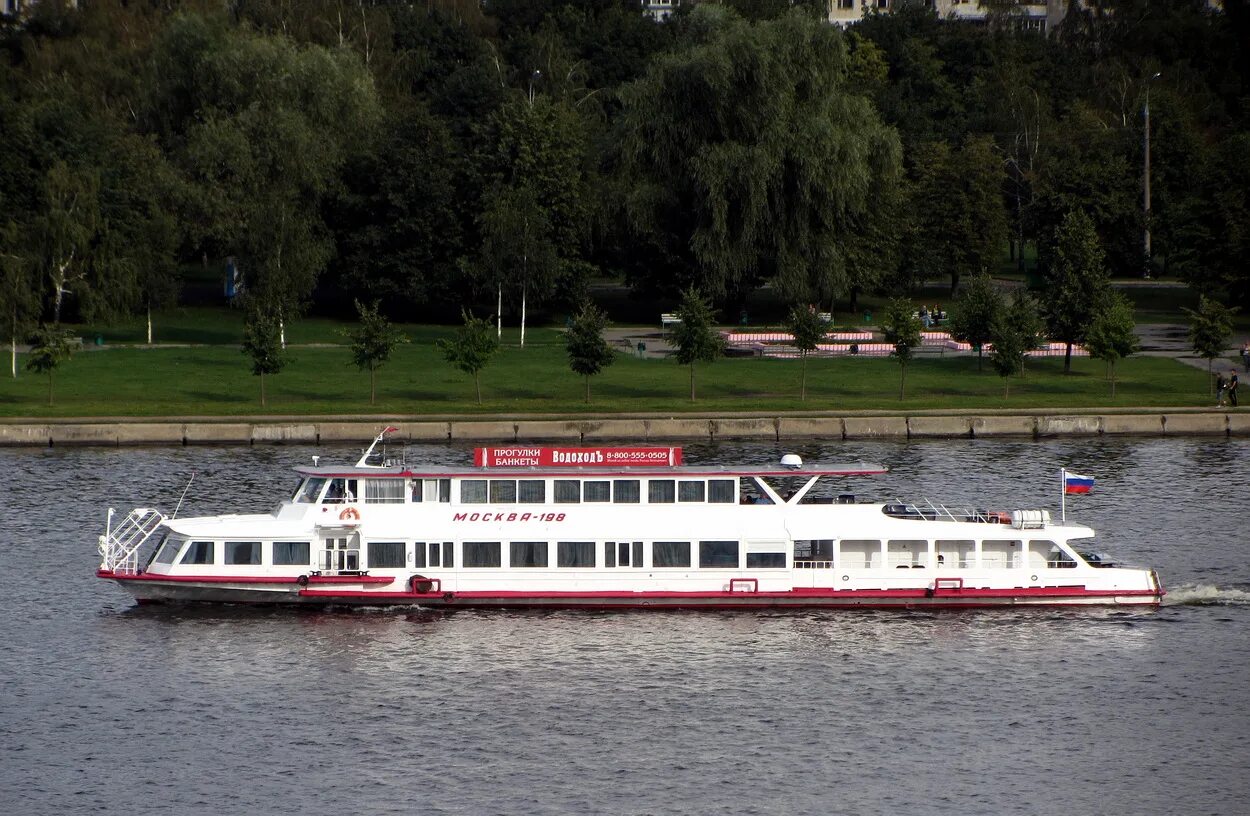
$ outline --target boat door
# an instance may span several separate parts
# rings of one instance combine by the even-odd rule
[[[359,533],[353,531],[335,533],[323,537],[323,549],[320,561],[320,568],[323,572],[331,574],[346,574],[357,573],[361,572],[360,556]]]

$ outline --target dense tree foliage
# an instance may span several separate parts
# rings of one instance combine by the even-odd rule
[[[36,323],[150,314],[235,257],[248,299],[283,323],[310,307],[343,314],[357,297],[394,317],[451,320],[463,306],[478,306],[523,322],[527,309],[568,309],[583,299],[592,275],[625,281],[642,301],[657,305],[696,285],[730,315],[759,286],[770,285],[786,301],[831,307],[865,293],[903,294],[920,283],[996,272],[1007,245],[1023,272],[1035,254],[1050,272],[1055,237],[1071,211],[1084,214],[1112,275],[1176,274],[1213,299],[1250,306],[1250,15],[1243,0],[1211,12],[1203,2],[1101,1],[1098,14],[1073,8],[1061,29],[1044,35],[1022,30],[995,3],[987,26],[941,20],[921,3],[899,3],[844,32],[821,21],[821,3],[754,0],[683,5],[665,22],[652,21],[634,0],[360,3],[337,0],[155,3],[102,0],[72,4],[47,0],[0,21],[0,249],[5,331],[11,341]],[[1146,94],[1150,94],[1153,208],[1147,224],[1142,199]],[[1145,229],[1151,229],[1154,258],[1143,259]]]

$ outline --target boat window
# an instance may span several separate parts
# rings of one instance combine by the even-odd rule
[[[681,480],[679,484],[678,498],[680,502],[696,502],[701,503],[705,501],[706,483],[701,480]]]
[[[935,540],[935,547],[936,553],[935,558],[937,567],[973,568],[975,564],[975,542],[971,540]]]
[[[225,546],[226,565],[259,565],[261,561],[261,545],[259,541],[244,542],[240,541],[226,541]]]
[[[618,564],[623,567],[630,566],[630,553],[631,547],[629,542],[621,542],[617,545],[618,553]],[[637,561],[641,562],[641,542],[638,542],[639,548]]]
[[[168,564],[172,564],[176,559],[179,552],[187,539],[175,536],[169,536],[158,551],[154,559],[155,563]]]
[[[368,567],[373,568],[401,568],[405,566],[406,558],[406,546],[404,542],[393,542],[371,541],[367,544]]]
[[[581,482],[578,480],[555,480],[553,483],[554,499],[555,503],[580,503],[581,499]]]
[[[193,541],[187,548],[182,557],[179,564],[213,564],[215,561],[214,546],[214,542],[210,541]]]
[[[643,542],[637,541],[632,543],[632,566],[636,568],[640,568],[644,567],[644,557]]]
[[[595,564],[594,543],[589,541],[577,542],[562,541],[557,543],[557,566],[561,568],[593,568]]]
[[[699,541],[699,568],[739,568],[739,541]]]
[[[358,495],[357,488],[357,479],[336,478],[331,480],[325,494],[323,501],[327,503],[342,503],[355,501]]]
[[[1056,547],[1048,556],[1047,566],[1051,568],[1075,568],[1079,565],[1074,558],[1066,552]]]
[[[981,567],[989,569],[1016,568],[1021,567],[1021,540],[983,540],[982,545],[982,554]]]
[[[1028,545],[1028,565],[1030,569],[1053,567],[1057,565],[1061,552],[1053,540],[1029,540]]]
[[[771,568],[784,569],[786,566],[786,554],[783,552],[748,552],[746,556],[746,567],[749,569],[773,569]]]
[[[461,503],[485,503],[487,499],[487,480],[469,479],[460,481],[460,499]]]
[[[411,483],[411,489],[410,498],[413,503],[421,503],[424,499],[424,484],[422,480],[418,479],[414,479]]]
[[[736,488],[734,479],[713,479],[708,481],[708,501],[711,503],[724,503],[731,504],[735,503]]]
[[[894,568],[922,568],[926,566],[928,546],[927,540],[889,540],[887,547],[887,566]]]
[[[381,503],[402,504],[404,500],[404,480],[399,478],[388,478],[386,479],[364,479],[364,486],[365,491],[364,498],[365,503]]]
[[[548,542],[521,542],[515,541],[510,543],[510,567],[521,567],[546,568],[548,564]]]
[[[310,542],[289,542],[275,541],[272,546],[272,564],[277,565],[301,565],[306,566],[310,564]]]
[[[583,482],[583,501],[588,503],[597,502],[607,502],[611,501],[610,489],[611,483],[605,480],[588,480]]]
[[[501,542],[496,541],[490,542],[475,542],[467,541],[462,544],[462,567],[467,568],[497,568],[501,566]]]
[[[691,564],[690,542],[658,541],[652,544],[652,565],[656,568],[674,567],[679,568],[689,568]]]
[[[669,479],[652,479],[648,481],[648,502],[653,504],[664,503],[671,503],[675,502],[675,480]]]
[[[326,485],[327,480],[323,478],[308,478],[301,485],[292,500],[297,503],[315,503],[322,489]]]
[[[438,484],[438,501],[444,503],[449,503],[451,499],[451,478],[441,478],[437,480]]]
[[[437,542],[430,542],[428,545],[428,554],[429,552],[428,566],[433,567],[438,567],[441,565],[440,554],[440,544]]]
[[[426,542],[415,542],[413,552],[413,567],[418,568],[424,568],[426,565]]]
[[[604,542],[604,568],[616,568],[616,544],[613,542]]]
[[[454,568],[454,557],[453,542],[446,541],[442,543],[442,550],[443,556],[442,560],[444,568]]]
[[[490,481],[490,503],[515,503],[517,496],[517,485],[516,480],[494,479]]]
[[[840,543],[839,567],[847,569],[871,568],[880,564],[880,540],[866,540],[844,539]]]
[[[517,498],[519,503],[541,504],[546,502],[545,487],[545,480],[519,480],[517,488]]]
[[[640,503],[640,480],[635,479],[631,480],[613,480],[613,503]]]

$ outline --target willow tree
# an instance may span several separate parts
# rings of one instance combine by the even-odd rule
[[[719,299],[738,300],[763,280],[771,278],[789,299],[807,303],[848,288],[845,244],[868,209],[875,187],[897,176],[901,153],[896,132],[882,123],[873,106],[849,81],[850,62],[844,33],[798,11],[752,25],[723,7],[699,4],[691,14],[691,24],[703,33],[700,44],[656,58],[644,77],[621,90],[624,105],[620,176],[629,187],[625,209],[648,257],[655,258],[647,283],[672,291],[692,285]]]

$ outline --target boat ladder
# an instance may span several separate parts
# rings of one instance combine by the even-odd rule
[[[114,512],[110,507],[106,532],[99,540],[99,551],[102,558],[101,569],[115,573],[134,574],[138,572],[138,554],[141,547],[156,531],[165,520],[165,516],[158,511],[144,508],[137,508],[131,511],[120,524],[113,526],[112,517]]]

